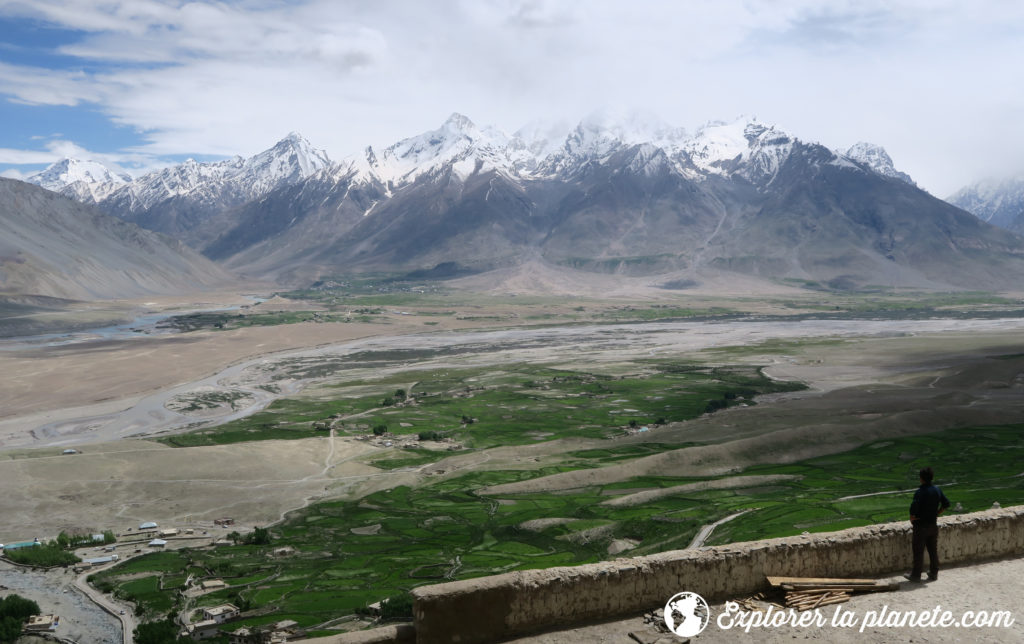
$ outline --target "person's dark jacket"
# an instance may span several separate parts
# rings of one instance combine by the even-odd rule
[[[921,485],[915,492],[910,508],[910,514],[914,525],[935,525],[940,511],[949,507],[950,503],[941,490],[936,486],[929,483]]]

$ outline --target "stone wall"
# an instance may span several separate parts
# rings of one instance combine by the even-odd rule
[[[908,521],[831,532],[662,553],[581,566],[525,571],[417,588],[413,591],[416,639],[417,644],[456,642],[460,644],[490,643],[528,633],[640,613],[663,605],[674,594],[687,589],[711,600],[742,596],[767,587],[765,576],[868,577],[908,571],[911,563],[911,531]],[[944,565],[1024,554],[1024,506],[940,518],[939,559]]]

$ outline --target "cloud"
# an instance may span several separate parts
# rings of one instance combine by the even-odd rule
[[[98,162],[115,172],[137,176],[166,165],[157,157],[149,154],[119,151],[114,153],[92,151],[66,139],[54,138],[45,142],[42,149],[30,150],[24,149],[0,148],[0,164],[20,166],[30,166],[49,165],[64,158],[73,158]],[[15,168],[9,168],[4,176],[21,179],[34,173],[24,172]]]
[[[18,180],[25,180],[29,176],[22,172],[17,169],[9,168],[0,172],[0,177]]]
[[[98,102],[103,100],[110,94],[92,76],[80,71],[52,70],[43,68],[12,65],[0,62],[0,91],[9,95],[15,101],[27,104],[74,106],[84,102]]]
[[[75,33],[56,48],[73,65],[22,66],[0,63],[0,93],[24,104],[88,105],[142,134],[142,144],[119,153],[134,164],[163,155],[253,154],[295,129],[337,158],[434,127],[454,110],[510,131],[533,119],[576,119],[601,107],[651,109],[672,123],[692,128],[707,120],[752,112],[803,137],[841,148],[864,138],[888,146],[899,166],[941,194],[949,184],[983,170],[981,157],[1024,166],[1024,140],[1018,137],[1024,90],[1015,80],[1024,64],[1024,4],[980,0],[969,5],[951,0],[778,0],[700,0],[630,3],[613,0],[445,0],[366,3],[329,0],[202,2],[34,0],[30,3],[0,0],[0,17],[34,19]]]
[[[0,148],[0,163],[16,165],[31,165],[47,163],[51,163],[56,160],[53,153],[49,152],[29,150],[22,150],[6,148]]]

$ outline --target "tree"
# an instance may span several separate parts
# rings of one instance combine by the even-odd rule
[[[728,407],[727,401],[723,399],[713,399],[708,401],[704,411],[709,414]]]
[[[392,596],[380,602],[381,610],[381,621],[404,621],[413,619],[413,598],[408,592]]]
[[[22,620],[7,616],[0,618],[0,643],[5,644],[13,643],[20,637],[23,625]]]
[[[246,542],[252,545],[268,545],[271,541],[269,530],[266,528],[260,527],[256,527],[253,532],[246,536]]]
[[[394,394],[394,398],[400,401],[403,401],[407,399],[407,395],[405,389],[397,389]]]
[[[22,548],[5,552],[5,556],[12,561],[27,565],[45,567],[64,566],[82,561],[71,552],[63,550],[55,541],[42,545]]]
[[[379,424],[374,426],[372,431],[375,436],[382,436],[387,432],[388,428],[386,424]]]
[[[8,596],[0,599],[0,617],[11,617],[23,621],[32,615],[36,615],[40,614],[40,609],[38,605],[35,601],[24,598],[16,594],[12,594]]]
[[[0,643],[12,643],[20,637],[24,622],[30,615],[38,615],[40,611],[38,604],[34,601],[22,597],[16,594],[12,594],[0,599]]]
[[[179,629],[172,619],[169,617],[161,621],[141,623],[134,631],[134,639],[137,644],[175,644],[179,642],[191,642],[190,639],[178,637]]]

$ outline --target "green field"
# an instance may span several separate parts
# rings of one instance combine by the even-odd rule
[[[268,610],[268,615],[241,623],[292,619],[311,627],[419,585],[517,570],[593,562],[608,557],[607,548],[612,539],[633,539],[640,543],[630,554],[644,554],[686,547],[700,527],[743,509],[751,511],[715,529],[709,544],[832,530],[905,518],[920,466],[933,464],[946,495],[965,512],[1024,502],[1024,424],[951,429],[924,436],[877,441],[843,453],[788,464],[752,466],[733,476],[784,475],[791,477],[765,484],[693,491],[679,492],[632,506],[607,506],[603,502],[633,491],[661,489],[709,479],[674,477],[644,477],[565,492],[491,495],[481,492],[489,486],[581,468],[596,467],[686,446],[653,443],[623,445],[565,453],[563,464],[529,471],[478,471],[422,485],[377,492],[358,500],[321,502],[304,509],[271,530],[274,539],[269,546],[236,545],[204,550],[158,553],[124,563],[96,577],[142,602],[146,615],[158,615],[174,604],[174,589],[187,572],[223,577],[231,587],[200,599],[203,605],[230,601]],[[540,519],[565,519],[527,530],[522,523]],[[274,558],[269,551],[282,546],[294,547],[295,553]],[[152,571],[152,576],[119,581],[120,576]],[[159,577],[164,578],[164,591],[154,590]]]
[[[166,324],[183,331],[230,329],[310,322],[338,323],[353,322],[384,322],[397,306],[402,313],[521,325],[524,320],[537,325],[586,323],[602,324],[664,320],[739,319],[799,319],[809,317],[817,319],[913,319],[979,317],[1024,317],[1024,300],[983,292],[922,292],[876,287],[855,291],[831,288],[828,284],[798,280],[784,280],[785,284],[806,289],[806,294],[787,298],[723,298],[687,293],[685,283],[678,303],[652,304],[648,301],[620,304],[586,298],[572,298],[578,305],[567,308],[565,298],[550,296],[486,296],[453,290],[438,278],[380,274],[325,279],[312,287],[275,294],[281,297],[310,305],[309,311],[269,311],[266,304],[258,304],[243,312],[213,312],[175,315]],[[613,265],[631,264],[627,257],[610,260]],[[651,258],[631,258],[641,264]],[[671,292],[671,282],[664,287]]]
[[[384,424],[392,434],[416,434],[426,431],[437,432],[470,448],[528,444],[565,437],[606,438],[623,434],[625,428],[686,420],[729,406],[755,404],[755,395],[801,389],[804,385],[770,380],[756,367],[708,367],[691,364],[652,361],[638,366],[634,373],[616,375],[546,368],[527,364],[508,366],[502,369],[451,369],[427,371],[373,382],[349,382],[331,386],[328,394],[275,401],[264,412],[198,432],[169,436],[161,442],[179,447],[274,439],[305,438],[325,433],[325,423],[333,423],[339,434],[368,434],[374,426]],[[406,383],[414,376],[417,380],[402,400],[395,396],[397,385]]]

